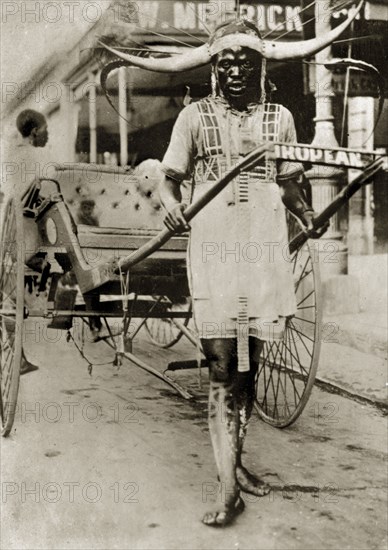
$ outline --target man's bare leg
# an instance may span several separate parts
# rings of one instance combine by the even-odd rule
[[[237,374],[236,402],[239,414],[239,446],[237,455],[236,476],[239,486],[242,490],[260,497],[264,496],[270,492],[270,487],[265,483],[248,471],[242,464],[242,452],[248,426],[251,416],[253,408],[255,396],[255,379],[259,363],[259,358],[262,346],[262,342],[254,338],[250,337],[249,341],[250,349],[250,372]]]
[[[236,478],[236,465],[239,441],[239,416],[236,404],[235,384],[237,368],[236,345],[234,339],[213,339],[202,341],[203,348],[209,363],[210,384],[209,395],[209,428],[219,479],[221,483],[221,498],[223,506],[219,510],[205,514],[203,521],[206,525],[217,527],[223,527],[231,523],[244,509],[244,503],[241,498]]]

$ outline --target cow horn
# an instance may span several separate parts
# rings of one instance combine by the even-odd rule
[[[326,34],[309,40],[296,42],[280,42],[263,40],[264,43],[263,56],[270,60],[289,60],[305,58],[310,56],[322,50],[336,40],[352,22],[361,10],[364,0],[362,0],[356,8],[351,10],[347,19],[337,27]]]
[[[151,71],[166,73],[172,73],[185,71],[205,65],[209,63],[211,59],[208,44],[205,44],[197,48],[193,48],[183,54],[162,58],[144,58],[124,53],[99,41],[102,46],[118,57],[130,63],[134,66]]]
[[[262,40],[258,37],[253,39],[244,35],[242,45],[256,49],[265,58],[271,60],[293,60],[308,57],[325,48],[338,38],[351,23],[360,11],[365,0],[361,0],[356,9],[351,10],[347,19],[337,27],[324,35],[310,40],[294,42],[282,42]],[[220,51],[213,45],[205,44],[199,47],[191,49],[181,54],[163,58],[144,58],[124,53],[99,41],[103,47],[118,57],[137,67],[151,71],[163,73],[172,73],[181,72],[199,67],[208,64],[211,60],[211,56]],[[240,45],[236,35],[232,34],[219,40],[226,43],[222,46]],[[250,42],[245,44],[249,38]]]

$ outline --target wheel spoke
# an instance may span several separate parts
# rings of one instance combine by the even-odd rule
[[[282,362],[284,368],[284,360],[282,356],[282,353],[280,349],[282,343],[274,341],[276,342],[274,342],[276,349],[276,353],[275,358],[279,357],[279,363],[280,361],[279,367],[277,373],[278,378],[277,379],[277,384],[275,397],[275,401],[277,404],[278,400],[280,387],[283,391],[283,396],[285,400],[287,397],[284,391],[284,388],[282,383],[281,376],[283,368],[282,367]]]
[[[298,285],[296,289],[295,288],[295,293],[298,289],[301,281],[302,281],[312,273],[312,267],[310,270],[305,272],[302,277],[302,274],[298,280]]]
[[[315,325],[316,324],[315,321],[313,321],[306,319],[296,316],[295,316],[292,318],[305,322]]]
[[[309,259],[309,255],[306,259],[306,260],[301,273],[298,279],[298,281],[295,290],[295,294],[296,294],[300,284],[301,280],[303,280],[304,276],[304,273],[310,258]]]
[[[301,375],[306,378],[309,376],[309,372],[306,369],[302,364],[302,363],[298,361],[299,373]],[[294,359],[296,359],[294,354],[292,354],[291,350],[289,350],[292,355]],[[297,369],[296,371],[293,367],[293,372],[297,373]],[[294,342],[294,346],[296,349],[296,345]]]
[[[277,407],[279,393],[279,389],[281,384],[281,363],[277,371],[277,380],[276,389],[274,397],[274,401]],[[278,342],[275,341],[274,344],[276,348],[276,352],[274,360],[274,363],[276,360],[279,353],[280,359],[280,363],[282,359],[280,351]],[[284,394],[284,389],[283,388],[283,393],[284,397],[286,397]],[[279,418],[279,413],[278,416]]]
[[[302,336],[307,338],[311,341],[313,342],[315,341],[311,338],[304,335],[297,330],[291,322],[292,326],[292,329],[290,328],[291,330],[295,331],[298,335],[299,338],[306,350],[308,354],[312,357],[312,353],[307,346],[302,338]]]
[[[168,348],[174,345],[182,337],[182,332],[172,321],[174,311],[178,311],[191,312],[191,300],[184,298],[184,301],[178,301],[176,304],[171,302],[167,297],[160,296],[156,298],[154,297],[155,303],[150,309],[150,313],[155,305],[160,302],[167,305],[166,312],[171,312],[172,316],[171,319],[167,318],[146,318],[145,325],[147,331],[152,341],[161,348]],[[189,316],[184,318],[183,323],[186,328],[189,321]]]
[[[289,374],[288,377],[290,380],[292,387],[291,389],[293,390],[294,405],[295,407],[297,406],[295,398],[295,389],[294,382],[291,376]],[[292,353],[290,357],[291,359],[291,370],[294,371],[293,360],[293,355]],[[287,329],[286,334],[286,341],[288,337],[289,340],[290,338],[289,331]]]
[[[292,353],[291,349],[287,346],[286,341],[284,343],[285,348],[289,351],[290,355],[290,358],[292,358],[296,360],[297,361],[298,361],[297,357]],[[289,334],[288,332],[287,334]],[[289,339],[289,336],[288,337]]]
[[[267,397],[267,393],[266,388],[268,387],[267,384],[266,380],[267,374],[267,369],[265,368],[267,361],[265,358],[263,366],[264,368],[263,372],[264,378],[264,388],[263,405],[265,408],[266,413],[268,412]],[[267,342],[266,341],[264,348],[265,350],[268,346]],[[266,357],[268,357],[269,353],[267,349]]]
[[[256,389],[257,393],[256,406],[261,417],[266,421],[275,426],[286,426],[293,422],[301,413],[306,403],[312,388],[317,367],[319,347],[319,332],[321,328],[321,312],[317,310],[317,297],[316,290],[318,265],[311,260],[312,246],[308,243],[303,248],[295,251],[292,257],[292,268],[297,306],[296,314],[287,319],[282,341],[266,342],[262,349],[261,359],[256,379]]]
[[[310,293],[303,298],[303,300],[301,300],[297,305],[298,310],[299,308],[299,306],[303,303],[315,292],[314,289],[310,292]]]
[[[294,346],[294,350],[296,354],[297,358],[298,365],[302,364],[301,363],[300,357],[299,354],[298,347],[297,347],[295,339],[290,326],[289,325],[288,329],[290,337],[291,338]]]
[[[277,406],[277,402],[276,400],[274,383],[273,376],[276,366],[276,361],[273,350],[274,344],[274,342],[271,346],[270,352],[272,356],[272,360],[270,363],[270,378],[272,390],[272,393],[274,397],[273,410],[275,417],[279,417]]]
[[[289,378],[290,380],[293,388],[294,394],[294,400],[295,408],[297,408],[298,402],[296,398],[297,396],[300,401],[300,396],[298,391],[296,387],[294,378],[290,373]],[[295,372],[295,370],[293,366],[292,368],[292,372]]]
[[[297,329],[296,328],[294,324],[292,324],[292,330],[293,330],[300,335],[304,337],[313,342],[314,342],[314,339],[305,334],[304,334]]]
[[[279,368],[277,372],[277,382],[275,396],[275,403],[277,403],[279,392],[279,387],[281,380],[281,368]],[[280,351],[278,342],[275,342],[276,349],[276,353],[275,357],[277,358],[277,357],[279,353],[280,361],[281,363],[282,357]],[[278,366],[281,367],[281,364]]]
[[[288,367],[287,364],[287,353],[288,349],[286,344],[287,338],[286,330],[283,339],[285,353],[284,364],[285,368],[284,369],[284,399],[285,407],[287,407],[288,414],[290,417],[291,413],[291,412],[290,408],[288,404],[287,385],[287,377],[288,379],[287,372]],[[287,414],[285,410],[284,412],[286,414]]]
[[[299,251],[296,251],[294,255],[293,262],[293,275],[295,272],[297,263],[299,255]]]

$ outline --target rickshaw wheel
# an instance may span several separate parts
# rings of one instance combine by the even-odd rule
[[[153,343],[162,348],[169,348],[176,344],[181,338],[183,333],[174,323],[172,319],[166,318],[148,318],[145,323],[146,330]],[[167,309],[171,311],[178,311],[191,312],[192,308],[191,298],[185,297],[181,301],[173,303]],[[189,317],[182,319],[178,319],[183,323],[184,327],[188,325],[190,319]],[[166,296],[164,299],[170,301]]]
[[[8,202],[5,208],[0,247],[0,393],[1,434],[6,437],[11,431],[15,416],[20,374],[20,368],[22,356],[22,337],[24,314],[24,269],[23,244],[23,216],[21,203],[15,199]]]
[[[321,344],[322,316],[318,254],[310,241],[291,254],[291,260],[293,269],[297,310],[294,316],[287,318],[283,339],[276,341],[265,341],[262,350],[256,381],[256,392],[255,405],[259,415],[266,422],[276,427],[283,428],[293,423],[302,412],[310,396],[315,379],[318,365]]]

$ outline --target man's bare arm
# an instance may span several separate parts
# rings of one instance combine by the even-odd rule
[[[308,205],[303,194],[303,192],[297,180],[295,179],[288,179],[280,183],[279,183],[282,201],[289,211],[291,212],[307,226],[308,223],[305,217],[305,214],[313,211],[312,207]]]
[[[188,231],[190,228],[185,219],[183,213],[185,206],[182,202],[182,195],[179,183],[165,174],[159,185],[159,193],[162,204],[167,213],[164,222],[168,229],[178,232]]]
[[[299,219],[308,232],[312,232],[314,228],[313,223],[314,218],[316,215],[313,208],[306,201],[303,191],[299,182],[295,179],[290,178],[279,183],[282,200],[287,209]],[[328,222],[325,226],[311,235],[313,238],[317,238],[324,234],[328,228]]]

